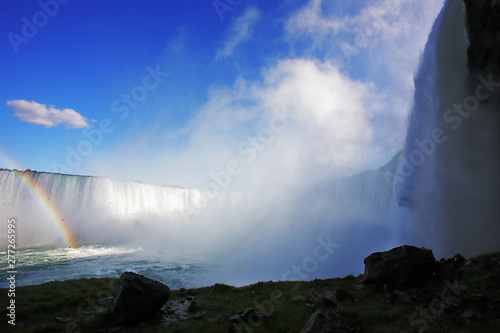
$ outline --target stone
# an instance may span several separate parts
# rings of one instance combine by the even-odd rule
[[[323,306],[328,308],[329,307],[336,307],[337,305],[337,304],[333,298],[328,296],[323,296],[322,298],[322,302]]]
[[[132,272],[124,272],[119,279],[119,284],[112,310],[112,314],[116,323],[133,323],[150,319],[154,317],[157,313],[166,303],[171,293],[169,287],[159,282]]]
[[[194,313],[198,311],[198,307],[196,301],[191,301],[187,309],[188,312],[190,313]]]
[[[352,324],[343,316],[333,311],[328,311],[318,310],[312,315],[308,321],[305,326],[301,331],[301,333],[351,333],[356,331]]]
[[[62,317],[54,317],[54,321],[58,323],[68,323],[72,321],[72,318]]]
[[[250,329],[251,332],[253,327],[260,326],[266,318],[270,317],[270,314],[265,314],[259,311],[256,311],[252,308],[248,308],[230,317],[229,319],[231,323],[231,331],[236,332],[240,332]]]
[[[370,255],[364,259],[365,269],[363,282],[369,284],[373,284],[381,286],[387,283],[389,287],[403,290],[417,286],[428,281],[433,275],[436,269],[436,262],[432,250],[406,245],[404,245],[384,252],[377,252]]]
[[[354,302],[354,300],[355,300],[353,296],[341,288],[336,288],[334,292],[334,295],[337,300],[341,302],[347,301],[351,301]]]
[[[467,260],[460,254],[458,253],[453,257],[451,259],[455,267],[458,269],[462,267],[463,267]]]

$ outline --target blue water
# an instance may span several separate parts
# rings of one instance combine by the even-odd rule
[[[67,248],[31,248],[19,250],[15,252],[16,266],[16,287],[38,284],[54,281],[83,278],[118,277],[125,271],[133,271],[166,284],[172,289],[200,287],[215,283],[215,278],[211,277],[215,267],[207,261],[199,260],[199,255],[192,255],[169,253],[159,250],[152,250],[120,245],[86,245],[77,249]],[[2,250],[0,256],[0,288],[8,288],[7,250]]]

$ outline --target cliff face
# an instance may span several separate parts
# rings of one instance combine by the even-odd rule
[[[496,0],[465,0],[467,15],[467,28],[470,44],[467,54],[468,56],[468,66],[471,71],[486,70],[500,72],[500,1]]]

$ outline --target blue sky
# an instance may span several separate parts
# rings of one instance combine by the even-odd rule
[[[137,180],[160,185],[171,184],[200,188],[210,175],[226,167],[228,161],[238,160],[248,174],[238,183],[245,184],[281,177],[295,181],[316,181],[381,165],[402,147],[413,86],[412,79],[432,24],[444,2],[427,0],[332,1],[320,0],[292,1],[189,1],[119,1],[44,0],[40,1],[0,1],[0,166]],[[286,115],[291,121],[282,132],[270,125],[275,114]]]

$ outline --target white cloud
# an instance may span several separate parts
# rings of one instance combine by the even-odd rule
[[[67,128],[89,128],[90,126],[87,119],[73,109],[58,109],[53,106],[49,106],[32,101],[31,102],[24,100],[9,100],[6,104],[14,110],[14,115],[21,120],[34,125],[41,125],[48,128],[60,125],[63,125]]]
[[[236,177],[231,183],[231,188],[244,192],[248,189],[262,191],[273,183],[276,189],[286,186],[299,186],[326,180],[334,176],[349,174],[379,165],[369,164],[373,156],[377,157],[383,148],[374,139],[376,135],[372,120],[385,112],[373,84],[353,80],[339,72],[337,68],[326,62],[298,58],[282,60],[263,71],[261,80],[249,81],[239,78],[232,87],[211,88],[209,99],[183,132],[189,143],[183,151],[168,150],[169,142],[154,152],[145,148],[151,140],[151,132],[144,133],[144,140],[136,138],[121,149],[110,159],[117,162],[125,156],[136,156],[127,161],[127,168],[115,166],[108,167],[121,173],[118,178],[130,178],[139,169],[143,169],[144,183],[181,184],[185,186],[203,188],[210,172],[217,172],[232,159],[241,160],[246,170],[244,176]],[[266,129],[276,113],[286,113],[293,119],[286,129],[273,135],[273,140],[256,150],[256,159],[247,163],[248,155],[242,154],[240,146]],[[143,160],[151,161],[145,169],[141,164]]]
[[[230,27],[229,35],[223,46],[218,49],[215,57],[216,59],[221,58],[225,56],[230,56],[238,45],[250,38],[253,32],[253,27],[256,22],[260,19],[260,14],[258,10],[254,8],[249,8],[243,15],[236,20],[231,28]]]

